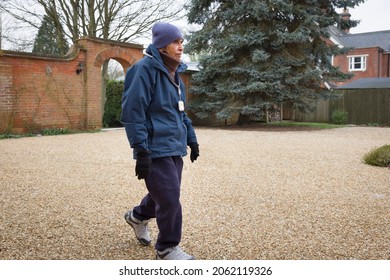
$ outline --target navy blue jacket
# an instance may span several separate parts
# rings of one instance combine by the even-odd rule
[[[134,65],[127,71],[125,79],[122,101],[122,110],[121,121],[125,128],[130,145],[134,150],[141,149],[147,150],[151,152],[151,157],[155,158],[171,156],[185,156],[187,153],[187,145],[198,142],[190,119],[185,112],[179,110],[178,102],[181,100],[186,104],[185,86],[178,73],[183,71],[188,67],[184,64],[180,64],[175,74],[175,79],[173,79],[164,65],[161,57],[155,46],[151,44],[146,51],[146,56]],[[136,152],[133,157],[136,158]]]

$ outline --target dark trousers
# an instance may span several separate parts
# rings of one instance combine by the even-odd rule
[[[180,202],[180,189],[183,164],[182,157],[176,156],[174,157],[168,157],[152,159],[152,171],[145,180],[148,193],[142,200],[140,204],[133,209],[135,218],[142,220],[156,218],[159,232],[155,248],[160,251],[179,244],[181,240],[182,228],[182,210]]]

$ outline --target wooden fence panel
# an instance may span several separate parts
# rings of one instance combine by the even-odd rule
[[[375,124],[390,126],[390,89],[345,89],[340,91],[343,97],[338,100],[330,102],[330,110],[331,112],[336,109],[342,109],[348,112],[348,123],[362,125],[360,124],[369,125]]]
[[[325,122],[323,123],[329,122],[329,101],[327,100],[320,100],[317,105],[317,109],[313,112],[307,113],[303,113],[299,111],[295,111],[294,120],[300,122]]]
[[[379,89],[349,89],[337,90],[341,94],[339,99],[328,101],[319,101],[317,110],[311,113],[305,113],[295,112],[294,120],[304,122],[331,122],[331,116],[333,111],[337,109],[342,109],[348,113],[348,124],[365,125],[374,125],[374,124],[386,126],[390,126],[390,89],[381,88]]]

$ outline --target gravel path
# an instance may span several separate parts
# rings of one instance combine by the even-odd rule
[[[200,259],[390,259],[390,169],[368,166],[362,162],[363,155],[375,147],[390,143],[390,128],[348,127],[338,129],[307,131],[250,131],[197,128],[201,155],[193,165],[186,156],[183,174],[182,195],[184,222],[182,247]],[[131,229],[124,221],[123,214],[139,202],[146,192],[142,182],[136,179],[134,172],[134,162],[123,130],[113,130],[108,132],[0,140],[0,259],[154,259],[153,246],[145,247],[139,245]],[[151,221],[153,243],[157,235],[156,222]]]

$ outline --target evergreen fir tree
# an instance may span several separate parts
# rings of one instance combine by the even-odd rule
[[[58,31],[53,23],[48,16],[45,16],[39,29],[37,35],[35,39],[33,48],[32,53],[43,55],[58,55],[63,56],[68,52],[69,48],[68,44],[67,44],[65,39],[63,33]]]
[[[314,109],[317,100],[330,98],[332,93],[323,86],[325,81],[341,81],[351,77],[332,66],[330,60],[331,56],[344,51],[328,45],[324,39],[329,38],[328,27],[336,24],[340,20],[335,8],[352,7],[363,1],[299,0],[244,0],[240,1],[230,0],[225,1],[191,0],[188,17],[190,23],[200,24],[202,29],[191,34],[187,50],[203,54],[200,60],[200,71],[193,75],[193,85],[190,90],[196,95],[190,109],[200,118],[208,117],[214,114],[222,120],[238,114],[241,120],[256,117],[263,117],[264,111],[282,103],[289,103],[302,110]]]

